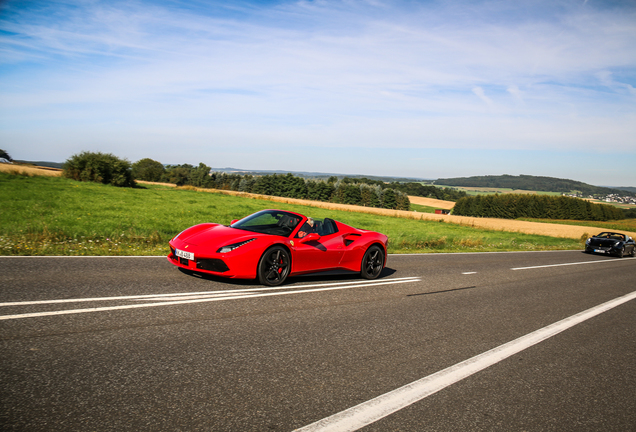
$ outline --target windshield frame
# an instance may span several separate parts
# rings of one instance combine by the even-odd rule
[[[285,237],[290,237],[307,218],[300,214],[282,210],[275,210],[270,209],[257,212],[246,217],[230,225],[231,228],[268,235],[273,235]],[[269,217],[275,221],[275,223],[257,223],[260,222],[267,222]]]

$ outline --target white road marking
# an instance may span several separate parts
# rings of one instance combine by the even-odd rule
[[[471,272],[462,272],[463,275],[470,275],[478,273],[473,271]]]
[[[143,303],[124,305],[53,311],[7,315],[0,316],[0,320],[7,320],[38,317],[63,315],[96,312],[142,308],[173,305],[219,301],[250,298],[288,295],[356,288],[374,286],[379,286],[404,283],[417,282],[422,279],[415,277],[412,278],[404,278],[373,281],[365,281],[311,285],[305,285],[304,287],[320,286],[316,288],[280,292],[264,293],[254,293],[255,290],[248,290],[246,295],[240,289],[237,295],[222,296],[214,295],[209,295],[183,300],[162,301],[151,303]],[[4,304],[6,306],[21,306],[28,302]],[[156,299],[159,295],[145,296],[146,300]],[[260,290],[291,288],[289,287],[263,288]],[[112,297],[108,300],[122,300],[122,298],[116,298]],[[131,296],[123,299],[126,300],[136,296]],[[183,293],[190,296],[194,293]]]
[[[636,290],[634,292],[607,302],[562,320],[450,367],[363,403],[296,430],[295,432],[334,432],[355,431],[390,415],[480,371],[574,326],[636,298]]]
[[[48,304],[86,302],[108,301],[123,300],[158,299],[165,297],[194,296],[204,295],[209,296],[217,295],[220,296],[241,293],[247,293],[286,289],[309,288],[335,286],[356,285],[372,283],[379,283],[383,281],[411,281],[415,280],[419,281],[420,279],[416,277],[405,277],[399,278],[370,281],[366,280],[347,282],[338,282],[318,284],[294,285],[289,285],[273,287],[267,287],[229,290],[176,293],[138,295],[128,296],[101,297],[70,299],[44,300],[0,303],[0,306],[18,306]]]
[[[616,263],[616,260],[600,260],[598,261],[589,261],[579,262],[567,263],[555,264],[545,265],[533,266],[525,267],[511,268],[511,270],[516,270],[535,269],[542,268],[555,267],[575,265],[580,265],[600,263]]]

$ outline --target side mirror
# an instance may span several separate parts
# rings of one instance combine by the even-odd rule
[[[316,241],[316,240],[320,239],[320,235],[316,233],[312,233],[308,234],[299,240],[300,243],[304,243],[312,241]]]
[[[232,225],[239,221],[240,220],[234,219],[236,220],[232,220],[230,224],[231,225]]]

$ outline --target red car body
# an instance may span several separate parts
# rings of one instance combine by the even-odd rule
[[[298,213],[280,210],[263,210],[237,221],[228,226],[212,223],[204,223],[186,229],[171,240],[168,261],[181,268],[228,278],[252,279],[257,278],[265,285],[279,285],[289,276],[339,269],[361,272],[362,278],[373,279],[378,277],[386,262],[387,236],[376,232],[355,228],[331,219],[314,220]]]

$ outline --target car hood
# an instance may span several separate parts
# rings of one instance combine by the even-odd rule
[[[602,238],[592,237],[590,241],[591,246],[592,245],[609,247],[612,246],[618,242],[622,243],[623,242],[618,240],[612,239],[608,239]]]
[[[263,234],[246,231],[221,225],[213,225],[200,230],[187,230],[179,236],[179,240],[187,244],[195,246],[212,245],[218,244],[220,246],[263,236]]]

